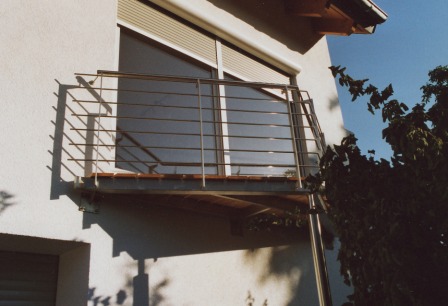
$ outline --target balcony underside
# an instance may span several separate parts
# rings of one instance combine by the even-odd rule
[[[192,211],[198,213],[242,219],[263,213],[270,213],[281,216],[299,209],[305,213],[308,208],[308,195],[307,190],[299,187],[299,179],[291,177],[232,176],[205,175],[205,188],[201,175],[151,174],[101,173],[96,175],[97,187],[95,185],[95,175],[88,177],[78,178],[75,187],[85,193],[92,194],[111,194],[127,196],[145,203]]]
[[[373,1],[367,0],[335,0],[331,1],[325,0],[315,0],[311,1],[295,0],[285,0],[285,8],[290,15],[312,18],[312,23],[314,30],[318,33],[325,35],[340,35],[363,34],[371,34],[374,32],[376,25],[383,23],[387,18],[387,14],[380,9]]]

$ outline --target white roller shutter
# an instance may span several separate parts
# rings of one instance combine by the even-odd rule
[[[286,84],[290,84],[289,76],[283,74],[263,63],[254,59],[253,58],[234,48],[225,44],[222,44],[222,55],[224,71],[244,80],[258,82],[273,83]]]
[[[128,24],[138,29],[148,36],[164,44],[177,50],[192,56],[216,68],[216,63],[215,40],[211,37],[187,25],[180,21],[161,12],[150,6],[135,0],[118,0],[118,15],[119,23]]]

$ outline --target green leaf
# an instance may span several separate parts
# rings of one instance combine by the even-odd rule
[[[354,293],[349,299],[355,305],[438,305],[447,298],[446,285],[448,281],[448,103],[448,66],[440,66],[429,73],[429,81],[423,88],[423,103],[416,104],[410,111],[406,104],[393,99],[393,86],[389,85],[380,91],[366,80],[356,80],[345,73],[345,69],[338,66],[334,70],[341,84],[347,87],[354,100],[366,95],[368,112],[379,110],[387,126],[383,129],[383,139],[392,146],[393,156],[390,162],[383,159],[375,162],[373,150],[369,150],[370,158],[362,155],[353,135],[343,139],[341,144],[327,149],[320,162],[320,170],[315,179],[322,186],[329,205],[328,215],[334,224],[341,243],[338,258],[345,283],[353,285]],[[429,101],[431,107],[427,110]]]

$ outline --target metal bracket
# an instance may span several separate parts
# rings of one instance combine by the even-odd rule
[[[74,181],[74,187],[75,189],[79,189],[83,187],[84,187],[84,183],[83,178],[79,176],[75,176]]]
[[[99,195],[94,193],[81,193],[80,201],[79,210],[80,211],[88,213],[99,213],[100,209],[100,201],[103,197]]]

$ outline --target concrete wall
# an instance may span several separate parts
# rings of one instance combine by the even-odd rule
[[[78,119],[67,116],[73,97],[91,97],[98,93],[85,93],[76,87],[86,80],[74,77],[75,72],[94,73],[98,69],[114,70],[117,66],[116,3],[110,0],[38,1],[3,0],[0,4],[0,87],[1,168],[0,173],[0,232],[8,239],[0,241],[0,249],[23,249],[23,244],[28,245],[28,251],[54,253],[53,246],[76,240],[83,244],[74,248],[57,249],[61,260],[58,305],[126,305],[246,305],[248,294],[255,298],[255,305],[261,305],[266,298],[270,305],[317,305],[314,273],[307,231],[269,233],[247,232],[243,237],[231,236],[228,220],[162,208],[144,199],[114,196],[102,200],[99,214],[84,214],[78,211],[81,196],[73,191],[73,176],[81,174],[86,166],[66,159],[79,153],[80,148],[67,145],[70,122]],[[302,89],[308,89],[315,100],[317,111],[330,142],[338,140],[342,134],[342,123],[333,80],[327,68],[330,64],[325,38],[310,34],[307,22],[298,20],[275,26],[282,28],[296,26],[298,31],[288,35],[276,37],[275,28],[267,22],[271,16],[257,17],[245,6],[237,10],[238,1],[195,0],[196,10],[203,10],[220,20],[231,21],[241,35],[260,42],[262,46],[303,67],[297,81]],[[265,1],[275,16],[280,14],[281,7],[277,0]],[[19,236],[28,237],[34,243],[10,244]],[[77,283],[76,292],[70,295],[69,286]],[[87,288],[86,297],[79,294]],[[263,55],[274,64],[276,60]],[[244,47],[249,51],[255,46]]]

